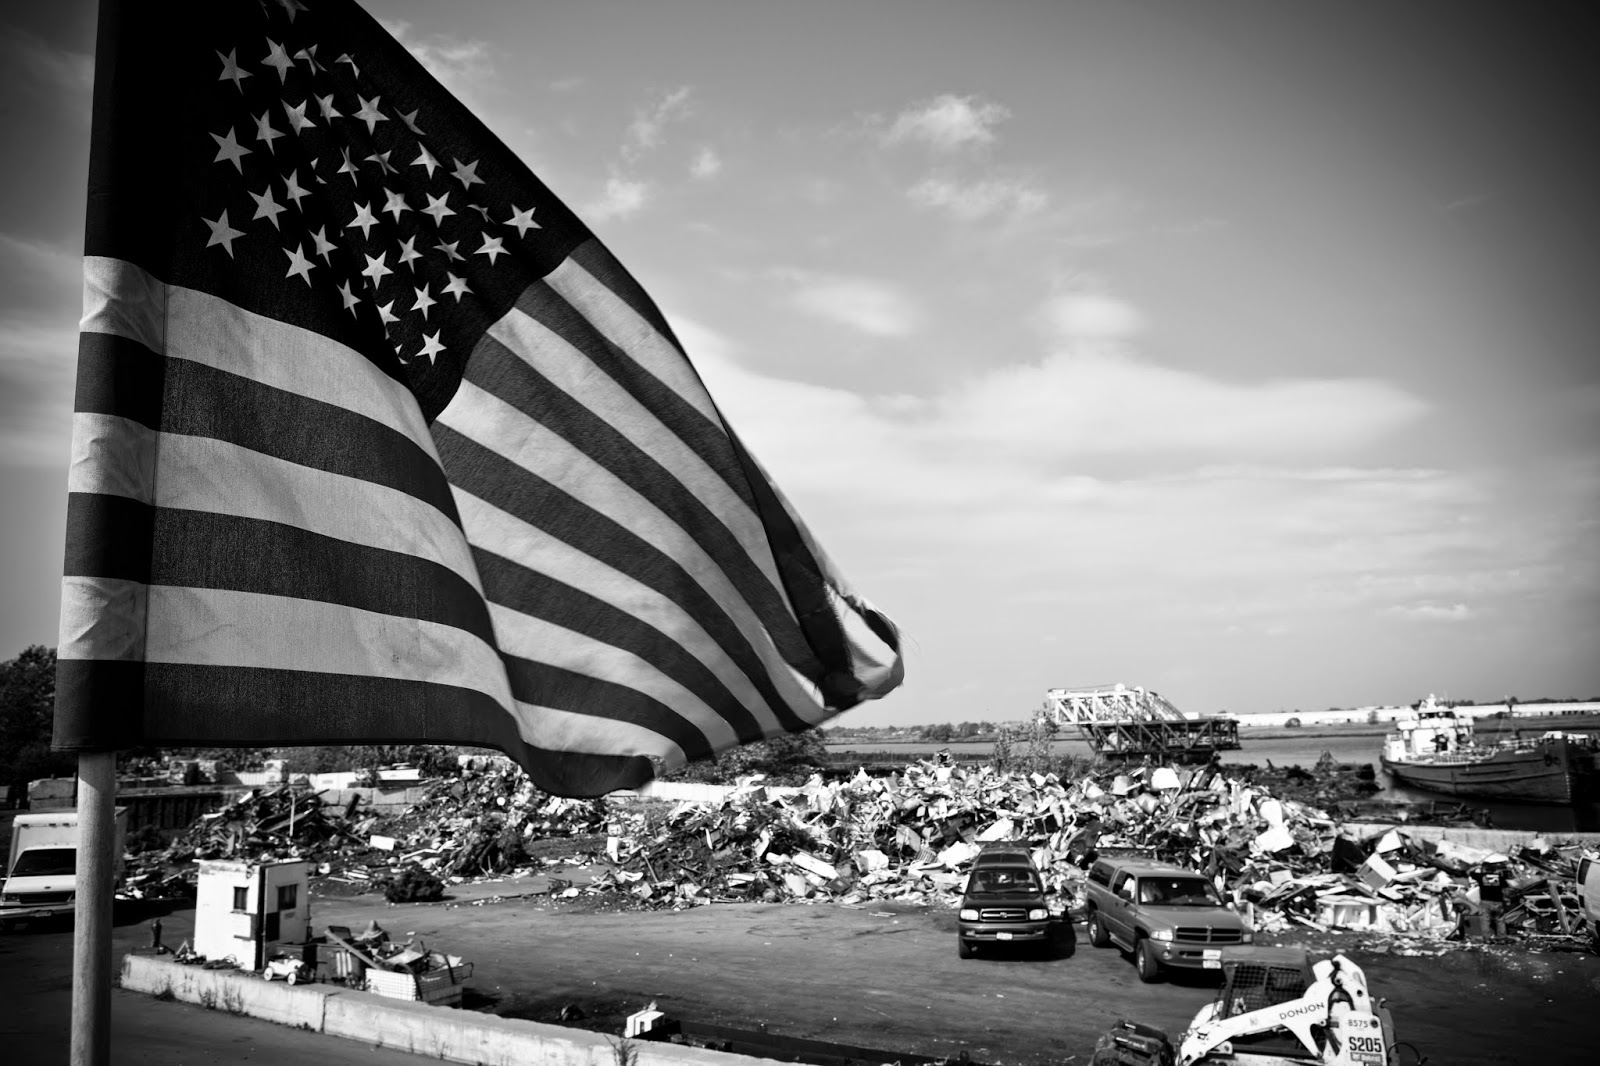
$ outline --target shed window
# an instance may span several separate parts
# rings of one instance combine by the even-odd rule
[[[233,910],[238,911],[244,911],[248,910],[248,886],[235,886],[233,889]]]
[[[277,910],[282,911],[293,911],[297,905],[298,884],[279,885],[277,891],[277,899],[278,903]]]

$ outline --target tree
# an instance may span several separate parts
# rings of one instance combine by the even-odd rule
[[[954,731],[952,726],[948,723],[941,723],[924,727],[923,736],[927,741],[935,743],[947,743],[951,741]]]
[[[54,707],[56,654],[54,649],[35,644],[27,648],[17,657],[0,665],[0,783],[25,786],[28,781],[43,777],[71,775],[76,762],[71,755],[50,751]]]

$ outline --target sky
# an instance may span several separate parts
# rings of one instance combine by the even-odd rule
[[[1596,17],[1556,2],[1533,9],[1467,0],[1382,5],[1258,0],[810,0],[806,3],[693,0],[368,0],[365,5],[576,211],[660,304],[721,407],[859,593],[897,621],[905,638],[907,682],[837,721],[871,726],[1027,718],[1052,686],[1144,685],[1187,711],[1236,713],[1411,702],[1431,692],[1460,699],[1600,697],[1600,358],[1593,315],[1600,268],[1600,163],[1591,102],[1600,97]],[[60,0],[0,12],[0,597],[0,658],[56,641],[94,47],[94,3]]]

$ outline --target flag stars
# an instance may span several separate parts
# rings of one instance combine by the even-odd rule
[[[385,327],[387,333],[387,326],[399,322],[398,318],[392,311],[395,301],[391,300],[389,303],[382,305],[377,305],[381,322]]]
[[[201,219],[211,228],[211,235],[206,244],[207,248],[221,244],[229,256],[233,258],[232,241],[243,235],[243,231],[236,230],[231,228],[228,221],[228,213],[224,209],[217,220]]]
[[[269,218],[275,229],[281,229],[277,216],[288,208],[278,204],[273,198],[271,188],[269,184],[265,191],[259,194],[250,191],[249,195],[256,201],[257,207],[253,219]]]
[[[364,239],[370,239],[370,229],[379,222],[368,204],[363,203],[356,205],[357,213],[355,217],[345,228],[361,228]]]
[[[232,80],[242,95],[242,80],[253,75],[239,67],[236,58],[237,49],[232,49],[226,55],[216,50],[216,54],[223,64],[223,69],[217,80]]]
[[[478,211],[484,222],[491,222],[489,210],[486,206],[477,204],[468,204],[471,209]]]
[[[348,148],[341,147],[342,164],[335,173],[342,174],[347,173],[351,175],[351,179],[353,184],[358,182],[357,175],[357,166],[351,159]]]
[[[412,310],[421,313],[422,317],[427,320],[429,309],[438,302],[431,294],[429,285],[425,284],[415,290],[415,300]]]
[[[434,170],[441,165],[431,154],[426,147],[422,147],[418,157],[411,165],[424,167],[426,171],[428,178],[432,178]]]
[[[294,59],[298,61],[303,61],[307,63],[310,72],[325,72],[326,68],[316,59],[316,53],[319,46],[315,43],[295,53]]]
[[[476,175],[475,170],[479,161],[476,160],[470,163],[465,163],[453,157],[456,167],[451,175],[462,183],[464,188],[469,190],[472,185],[484,183],[483,179]]]
[[[326,264],[332,264],[328,254],[336,249],[336,245],[325,237],[326,226],[322,226],[311,235],[315,245],[314,253],[321,256]]]
[[[225,159],[233,163],[242,175],[242,156],[251,154],[250,150],[239,145],[234,132],[231,127],[225,137],[210,134],[218,145],[219,151],[213,162],[219,162]]]
[[[530,228],[537,229],[542,228],[539,223],[535,222],[532,217],[536,208],[530,208],[524,211],[513,204],[511,217],[502,224],[517,228],[519,238],[525,237],[526,230]]]
[[[344,53],[336,58],[335,63],[347,63],[351,68],[353,78],[360,78],[359,69],[353,59],[348,53]]]
[[[420,109],[415,109],[407,114],[400,114],[400,119],[404,123],[411,133],[420,138],[425,135],[416,124],[415,120]]]
[[[358,95],[357,98],[362,106],[353,117],[358,120],[367,122],[369,136],[373,133],[378,122],[388,121],[387,116],[382,115],[377,108],[382,96],[375,96],[370,101]]]
[[[471,292],[464,279],[459,277],[447,271],[448,284],[443,289],[441,295],[448,294],[454,295],[456,302],[459,303],[462,296]]]
[[[389,161],[392,150],[379,153],[375,153],[364,158],[363,162],[369,162],[377,164],[382,174],[396,174],[397,172],[394,167]]]
[[[422,253],[415,249],[416,236],[414,235],[401,243],[398,264],[406,266],[414,273],[416,269],[413,263],[417,260],[423,258]]]
[[[384,188],[386,201],[381,211],[391,213],[395,222],[399,223],[401,213],[414,210],[406,204],[403,194]]]
[[[434,246],[434,250],[444,253],[448,261],[460,261],[464,260],[464,256],[457,251],[460,240],[446,243],[442,242]]]
[[[277,70],[280,76],[280,85],[285,84],[288,70],[293,66],[293,62],[288,55],[284,47],[269,38],[267,42],[269,46],[269,54],[261,61],[261,65],[267,66]]]
[[[343,307],[351,313],[353,317],[359,317],[356,310],[360,301],[350,288],[350,283],[346,281],[341,283],[338,287],[343,303]]]
[[[334,106],[334,95],[330,93],[325,96],[314,97],[317,103],[320,117],[326,120],[345,117]]]
[[[427,356],[431,365],[435,363],[437,354],[444,351],[445,347],[439,340],[440,330],[430,334],[424,334],[424,341],[423,346],[418,354]]]
[[[286,197],[292,201],[297,210],[303,210],[300,200],[308,195],[310,191],[298,185],[298,173],[296,169],[284,180],[286,188]]]
[[[474,254],[483,254],[489,257],[491,265],[496,264],[498,254],[510,254],[504,249],[502,238],[496,237],[492,238],[485,236],[482,245]]]
[[[275,153],[274,140],[285,135],[281,132],[270,126],[270,111],[261,113],[256,119],[258,140],[266,142],[270,154]]]
[[[365,256],[367,266],[360,273],[369,279],[369,286],[375,291],[381,283],[383,277],[394,272],[386,264],[386,254],[381,254],[377,257]]]
[[[316,124],[306,114],[306,110],[311,101],[309,99],[292,108],[287,101],[282,102],[289,124],[295,133],[299,133],[306,128],[316,128]]]
[[[429,203],[421,212],[432,217],[436,226],[442,225],[445,217],[456,214],[454,210],[447,206],[448,192],[438,197],[423,193]]]
[[[285,278],[299,276],[307,283],[308,287],[312,284],[308,273],[316,266],[303,253],[303,245],[298,245],[294,248],[284,250],[290,261],[290,266]]]

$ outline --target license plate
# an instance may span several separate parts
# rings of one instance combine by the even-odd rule
[[[1202,949],[1202,958],[1208,960],[1220,960],[1221,954],[1220,949]]]
[[[1204,959],[1202,962],[1202,969],[1221,969],[1221,964],[1220,960],[1208,959]]]
[[[1012,939],[1013,934],[1006,932],[999,932],[995,935],[997,940],[1008,941]]]

